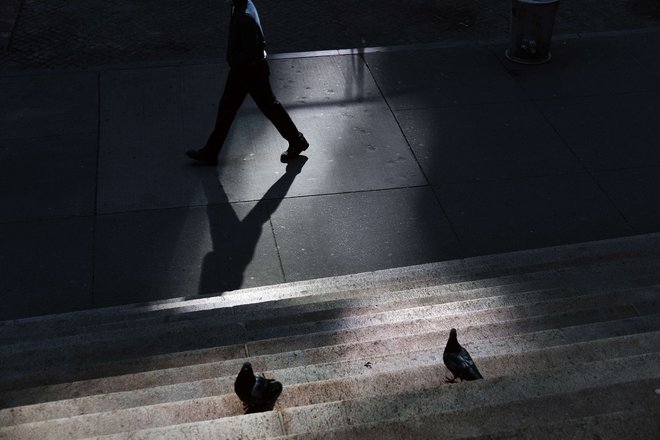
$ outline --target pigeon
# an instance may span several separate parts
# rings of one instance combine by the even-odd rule
[[[261,375],[255,375],[250,362],[245,362],[242,367],[236,379],[234,386],[235,393],[243,403],[245,414],[263,412],[272,410],[283,388],[281,383],[272,379],[268,379]]]
[[[446,382],[456,382],[457,379],[466,380],[474,380],[483,378],[467,350],[460,345],[457,339],[457,330],[452,327],[448,341],[443,354],[443,360],[446,366],[454,376],[453,379],[446,377]]]

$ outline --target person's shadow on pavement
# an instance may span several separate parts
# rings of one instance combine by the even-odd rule
[[[217,178],[217,171],[208,169],[202,175],[203,187],[208,200],[217,200],[218,192],[223,203],[207,205],[207,211],[213,248],[203,259],[198,292],[201,295],[213,294],[242,288],[245,268],[251,263],[265,223],[269,220],[287,193],[308,158],[301,156],[286,165],[286,171],[268,190],[261,199],[241,221],[234,210]]]

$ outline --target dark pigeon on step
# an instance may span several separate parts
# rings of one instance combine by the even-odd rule
[[[283,388],[281,383],[272,379],[268,379],[261,375],[255,375],[250,362],[245,362],[242,367],[236,379],[234,386],[235,393],[243,403],[245,414],[263,412],[272,410]]]
[[[457,339],[457,330],[452,327],[448,341],[443,354],[443,360],[446,366],[454,376],[453,379],[447,378],[446,382],[456,382],[457,379],[466,380],[474,380],[483,378],[467,350],[460,345]]]

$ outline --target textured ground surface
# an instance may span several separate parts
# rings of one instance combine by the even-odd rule
[[[0,67],[82,67],[151,61],[173,61],[223,58],[225,49],[225,36],[230,6],[223,0],[119,0],[110,2],[103,0],[23,0],[19,14],[16,6],[21,0],[10,0],[0,10],[1,36],[4,31],[8,48],[0,54]],[[507,0],[366,0],[357,2],[353,0],[286,0],[258,0],[258,5],[271,53],[381,46],[435,42],[472,41],[483,39],[506,39],[509,33],[511,2]],[[635,29],[659,26],[660,3],[653,0],[625,0],[619,1],[579,0],[560,2],[556,25],[556,33],[580,33]]]
[[[272,53],[338,47],[407,45],[399,50],[336,51],[312,58],[293,54],[271,60],[273,90],[311,143],[306,160],[287,168],[277,160],[286,144],[249,99],[241,109],[215,169],[193,166],[183,153],[204,143],[212,126],[227,67],[222,58],[227,9],[223,3],[197,2],[193,10],[183,2],[159,2],[156,15],[147,2],[90,2],[23,2],[0,66],[0,293],[4,301],[0,319],[231,290],[480,255],[660,231],[660,136],[656,127],[660,126],[660,34],[652,4],[622,2],[607,6],[594,2],[568,2],[560,8],[551,62],[537,66],[515,65],[505,59],[509,6],[491,1],[489,9],[460,2],[451,13],[431,14],[442,2],[409,2],[405,10],[396,10],[394,3],[378,11],[341,9],[349,2],[285,2],[259,1]]]

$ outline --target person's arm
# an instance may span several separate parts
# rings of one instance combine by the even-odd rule
[[[249,15],[245,14],[239,16],[236,23],[237,27],[235,36],[236,40],[236,51],[235,62],[240,65],[249,64],[264,58],[264,44],[261,30],[256,22]]]

